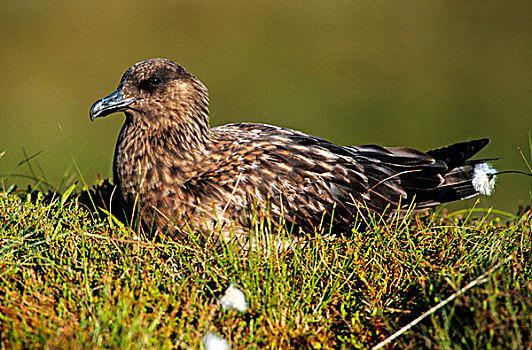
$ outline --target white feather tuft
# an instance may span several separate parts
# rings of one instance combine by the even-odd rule
[[[475,166],[473,174],[472,183],[475,190],[482,194],[487,196],[491,195],[495,186],[496,176],[497,171],[493,168],[491,164],[487,163],[482,163]]]
[[[235,284],[231,284],[227,290],[225,291],[224,295],[219,298],[219,302],[223,309],[236,310],[240,312],[245,312],[248,308],[245,295],[242,291],[235,286]]]
[[[223,338],[218,335],[211,332],[207,332],[204,336],[203,338],[204,348],[207,350],[228,350],[231,348],[230,344],[227,340]]]

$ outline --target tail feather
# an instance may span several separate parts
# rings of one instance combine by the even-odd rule
[[[384,198],[393,206],[399,202],[400,197],[401,208],[398,208],[400,212],[406,212],[406,208],[411,206],[413,200],[416,204],[416,211],[424,210],[439,204],[468,198],[478,194],[472,183],[473,174],[476,165],[485,163],[489,159],[475,160],[470,159],[489,143],[489,139],[484,138],[455,144],[425,152],[401,147],[383,147],[372,145],[347,147],[356,155],[356,160],[362,165],[367,175],[377,179],[387,178],[388,169],[397,175],[384,182],[390,186],[385,186],[381,182],[372,192]]]
[[[468,165],[464,165],[451,171],[444,176],[444,183],[434,189],[418,191],[416,194],[416,201],[418,204],[418,209],[425,209],[440,204],[469,198],[478,194],[471,182],[474,166]]]
[[[465,164],[473,156],[486,146],[491,140],[484,138],[475,140],[457,143],[449,146],[427,151],[426,153],[436,159],[445,163],[450,171]]]
[[[447,170],[441,174],[444,180],[442,184],[436,188],[423,191],[416,192],[416,199],[419,209],[425,209],[443,203],[469,198],[478,194],[472,183],[473,173],[476,165],[481,164],[492,159],[478,160],[469,160],[489,143],[489,139],[479,139],[477,140],[467,141],[428,151],[426,153],[447,165]]]

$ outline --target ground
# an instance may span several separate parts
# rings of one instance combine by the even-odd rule
[[[230,244],[216,247],[212,240],[205,243],[191,238],[184,242],[177,242],[161,237],[154,237],[138,228],[132,228],[107,214],[104,197],[110,183],[104,182],[89,192],[45,193],[3,188],[0,192],[0,348],[50,347],[103,348],[201,348],[205,334],[211,332],[229,341],[233,349],[263,348],[314,349],[371,348],[437,305],[425,318],[387,344],[384,348],[532,348],[532,251],[531,212],[526,210],[517,216],[496,215],[478,210],[447,213],[442,209],[386,225],[376,222],[363,232],[349,232],[332,241],[318,234],[305,237],[306,243],[283,249],[262,248],[243,251]],[[248,308],[244,313],[221,308],[217,299],[232,282],[245,293]],[[273,237],[268,228],[268,218],[258,214],[253,235],[261,242],[288,235]],[[100,210],[93,209],[88,193]],[[455,293],[456,299],[440,304]]]

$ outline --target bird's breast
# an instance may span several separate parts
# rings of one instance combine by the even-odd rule
[[[162,146],[161,137],[156,137],[152,134],[147,134],[141,129],[132,125],[125,124],[122,129],[116,146],[113,169],[115,182],[119,187],[125,198],[130,204],[139,197],[140,202],[154,205],[168,198],[182,197],[183,186],[197,169],[192,158],[176,147],[167,142]]]

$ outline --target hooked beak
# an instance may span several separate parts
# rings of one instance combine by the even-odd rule
[[[92,106],[90,110],[90,118],[92,122],[96,118],[103,117],[115,112],[122,111],[128,108],[129,105],[133,103],[136,99],[134,98],[124,98],[124,97],[120,88],[114,92],[107,96],[95,102]]]

